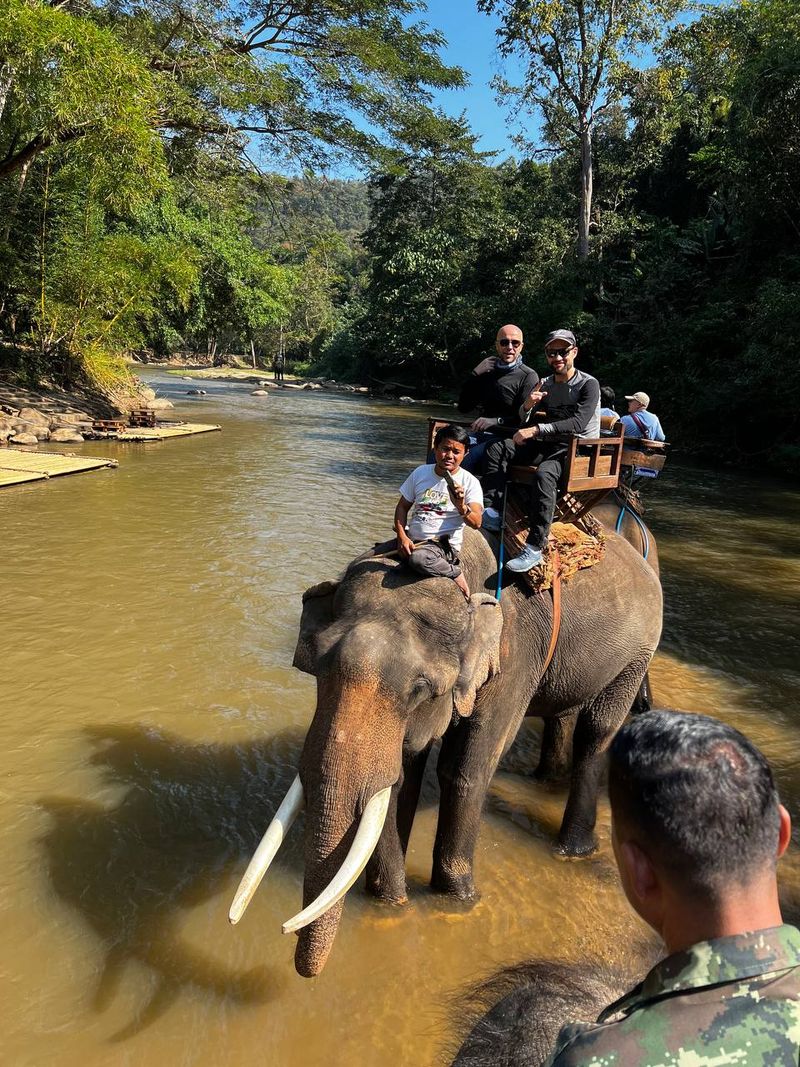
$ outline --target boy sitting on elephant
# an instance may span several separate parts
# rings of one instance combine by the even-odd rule
[[[424,464],[414,470],[400,488],[401,495],[395,510],[394,521],[400,558],[406,560],[411,568],[426,577],[448,577],[453,579],[466,598],[470,597],[470,591],[461,569],[457,554],[462,542],[465,523],[476,529],[480,528],[483,514],[483,494],[480,484],[474,476],[460,467],[469,447],[469,435],[463,428],[451,424],[439,430],[434,439],[435,464]],[[411,507],[413,511],[407,533],[406,525]]]

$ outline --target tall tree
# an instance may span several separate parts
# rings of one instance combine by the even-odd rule
[[[620,98],[621,91],[616,75],[624,60],[658,41],[666,23],[686,4],[680,0],[478,0],[478,10],[499,15],[500,23],[497,31],[500,53],[505,57],[518,57],[523,64],[524,84],[515,87],[502,77],[495,83],[502,94],[516,98],[519,107],[538,109],[544,118],[544,137],[557,150],[571,150],[577,145],[580,157],[580,197],[577,223],[579,260],[589,256],[594,176],[593,137],[598,119]]]
[[[0,176],[16,171],[51,146],[91,138],[112,129],[121,109],[134,110],[179,150],[213,146],[218,153],[241,160],[260,155],[290,161],[299,169],[340,155],[388,162],[387,149],[408,144],[420,114],[448,126],[448,120],[430,108],[430,89],[462,86],[463,71],[443,64],[438,54],[444,37],[411,17],[425,6],[417,0],[233,0],[219,4],[205,0],[188,6],[180,0],[103,0],[95,5],[76,0],[55,5],[43,0],[10,0],[0,20],[0,107],[6,106],[4,138],[0,129]]]

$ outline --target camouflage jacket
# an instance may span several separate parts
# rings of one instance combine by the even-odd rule
[[[797,1067],[800,1060],[800,932],[794,926],[787,925],[699,943],[660,962],[637,987],[602,1012],[596,1024],[569,1024],[563,1027],[546,1067],[719,1067],[736,1064],[745,1067]]]

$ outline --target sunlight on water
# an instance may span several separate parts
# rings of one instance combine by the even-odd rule
[[[83,451],[118,457],[120,468],[1,492],[5,596],[2,850],[7,885],[0,899],[4,984],[4,1063],[64,1067],[171,1064],[205,1067],[267,1062],[282,1067],[437,1063],[458,1027],[451,1004],[459,990],[500,966],[535,955],[579,959],[588,952],[624,961],[643,930],[621,898],[610,852],[608,804],[600,802],[597,854],[585,862],[562,862],[551,852],[566,794],[533,781],[539,729],[527,722],[492,784],[476,857],[481,899],[472,909],[454,906],[428,893],[437,788],[429,775],[409,848],[410,906],[400,910],[381,908],[353,890],[328,967],[314,982],[298,979],[292,965],[294,940],[279,929],[301,904],[302,819],[238,928],[227,925],[227,908],[245,863],[295,773],[304,731],[314,707],[314,681],[290,668],[303,589],[338,573],[355,551],[389,534],[397,487],[421,456],[425,412],[358,398],[289,393],[254,399],[247,384],[209,383],[209,396],[190,404],[184,382],[171,382],[182,415],[223,424],[224,432],[157,445],[86,444]],[[787,488],[673,465],[651,494],[666,594],[666,630],[651,676],[659,704],[720,715],[752,736],[774,762],[784,797],[796,812],[800,795],[796,716],[800,677],[797,659],[800,495]],[[800,903],[800,868],[793,850],[783,867],[784,896],[793,918]]]

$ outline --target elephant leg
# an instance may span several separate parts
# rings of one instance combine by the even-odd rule
[[[366,891],[387,903],[402,904],[408,902],[405,877],[405,856],[421,789],[426,764],[430,749],[430,744],[419,753],[404,754],[402,779],[393,791],[392,798],[381,838],[366,868]]]
[[[534,772],[534,778],[541,782],[550,782],[562,779],[567,775],[570,765],[571,747],[572,737],[577,719],[577,713],[558,718],[549,718],[544,721],[539,762]]]
[[[474,852],[487,788],[498,763],[508,730],[499,735],[488,728],[488,723],[469,718],[461,720],[444,735],[437,768],[441,796],[433,859],[431,886],[435,891],[451,894],[462,900],[473,900],[476,896],[473,875]]]
[[[404,854],[398,832],[398,797],[401,787],[399,782],[393,789],[382,834],[366,868],[366,891],[385,903],[400,905],[407,903]]]
[[[604,766],[603,756],[616,732],[625,719],[644,676],[644,663],[630,666],[615,679],[613,683],[579,713],[573,739],[573,766],[568,798],[559,834],[557,850],[563,855],[582,856],[591,854],[598,847],[594,833],[599,783]]]
[[[399,836],[403,855],[405,857],[422,786],[426,766],[431,746],[427,745],[421,752],[409,757],[405,765],[403,782],[398,799],[398,813],[397,820]]]

